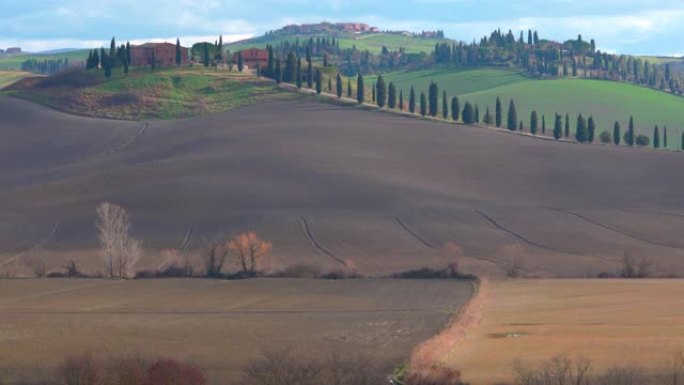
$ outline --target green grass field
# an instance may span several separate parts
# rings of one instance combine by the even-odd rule
[[[379,34],[365,34],[354,37],[339,37],[340,48],[351,48],[355,45],[361,51],[367,50],[373,53],[380,53],[384,45],[391,50],[405,49],[407,53],[418,53],[423,52],[428,53],[432,51],[436,43],[444,41],[444,39],[426,38],[422,38],[397,34],[377,33]],[[330,35],[286,35],[262,36],[226,45],[228,49],[233,52],[252,47],[263,48],[267,45],[278,45],[283,42],[289,41],[294,43],[298,38],[302,43],[311,37],[324,36]]]
[[[4,71],[0,70],[0,89],[1,89],[17,81],[30,74],[26,72],[18,71]]]
[[[62,53],[42,55],[36,54],[24,54],[0,57],[0,70],[17,70],[21,68],[21,64],[28,59],[47,60],[67,58],[71,63],[75,63],[87,60],[89,50],[76,50]]]
[[[411,86],[415,87],[418,96],[422,90],[427,93],[429,82],[434,79],[440,86],[440,94],[445,89],[450,97],[456,95],[460,97],[462,106],[465,101],[478,104],[482,118],[488,105],[493,115],[496,97],[501,97],[505,113],[511,98],[515,100],[518,116],[528,129],[531,111],[535,110],[546,117],[548,135],[553,124],[554,113],[570,114],[573,128],[577,114],[592,115],[596,120],[598,127],[597,135],[604,130],[611,130],[615,121],[619,121],[624,131],[627,127],[629,116],[634,116],[638,132],[651,136],[655,125],[668,127],[668,148],[679,149],[681,144],[681,134],[684,127],[684,98],[666,93],[629,84],[605,81],[581,79],[565,79],[543,80],[529,78],[508,69],[489,69],[453,69],[414,71],[389,74],[384,76],[387,82],[392,81],[403,91],[406,99]],[[369,77],[366,82],[371,85],[375,78]]]

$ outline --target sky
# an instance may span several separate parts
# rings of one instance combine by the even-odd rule
[[[444,31],[447,37],[465,41],[472,41],[498,28],[515,31],[533,29],[539,31],[540,37],[564,40],[582,35],[585,40],[593,38],[602,51],[631,54],[684,55],[684,0],[438,0],[172,0],[0,0],[0,47],[21,46],[24,50],[33,52],[63,48],[92,48],[107,45],[113,35],[120,41],[129,40],[133,43],[148,41],[174,41],[178,35],[186,46],[198,41],[214,41],[220,33],[227,42],[261,35],[266,32],[293,23],[353,21],[365,22],[385,30],[406,30],[416,32],[439,29]]]

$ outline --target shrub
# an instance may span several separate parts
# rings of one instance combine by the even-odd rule
[[[137,272],[135,276],[136,279],[165,278],[177,278],[190,277],[192,276],[187,268],[175,265],[173,265],[161,270],[145,270]]]
[[[320,273],[320,269],[316,266],[308,264],[296,264],[290,266],[275,274],[276,277],[287,278],[315,278],[319,277]]]
[[[105,385],[105,372],[103,363],[91,354],[86,353],[79,355],[73,355],[67,356],[63,363],[58,367],[57,376],[60,384],[67,385]]]
[[[600,139],[602,143],[608,143],[606,144],[612,143],[613,139],[612,134],[608,131],[603,131],[600,135]]]
[[[649,146],[650,144],[650,139],[648,136],[642,135],[638,135],[636,138],[636,144],[639,146]]]
[[[161,359],[154,362],[148,367],[146,376],[143,385],[204,385],[208,382],[203,371],[197,367],[189,364],[184,364],[172,359]]]

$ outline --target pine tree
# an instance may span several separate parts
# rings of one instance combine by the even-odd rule
[[[239,72],[243,72],[244,68],[244,63],[242,55],[242,54],[241,50],[237,55],[237,67]],[[280,72],[279,68],[280,64],[280,59],[278,59],[276,65],[277,67],[276,71],[278,74],[278,79],[281,79],[282,75]]]
[[[399,99],[399,101],[398,106],[399,110],[404,111],[404,103],[403,90],[400,90]]]
[[[502,106],[499,98],[498,96],[496,100],[495,113],[496,127],[501,127],[502,123]]]
[[[378,78],[376,85],[376,90],[377,104],[379,108],[383,108],[386,104],[387,100],[387,89],[383,78],[381,74]]]
[[[554,124],[553,135],[555,139],[559,139],[561,138],[563,134],[562,127],[562,119],[560,114],[556,114]]]
[[[176,46],[175,59],[177,66],[181,66],[180,65],[182,62],[182,54],[180,42],[179,38],[177,38]]]
[[[415,92],[413,87],[412,86],[410,90],[409,103],[409,112],[414,113],[416,112],[416,97]]]
[[[569,138],[570,134],[570,119],[569,114],[566,114],[565,117],[565,121],[564,136],[565,138]]]
[[[357,77],[357,100],[359,104],[365,103],[364,102],[365,96],[364,83],[363,76],[359,73]]]
[[[615,145],[619,145],[621,140],[621,129],[620,125],[618,121],[616,121],[614,125],[613,132],[613,141]]]
[[[452,120],[457,121],[459,120],[460,110],[460,105],[458,97],[453,97],[451,101],[451,112]]]
[[[660,140],[659,129],[657,125],[656,125],[653,132],[653,147],[656,149],[660,148]]]
[[[592,116],[590,116],[588,120],[588,131],[587,142],[589,143],[593,143],[596,129],[594,120]]]
[[[516,109],[514,101],[511,99],[509,106],[508,113],[507,128],[512,131],[515,131],[518,127],[518,122]]]
[[[446,91],[443,91],[442,104],[442,116],[444,120],[448,119],[449,115],[449,109],[447,95]]]
[[[537,123],[538,118],[537,113],[536,111],[532,111],[530,119],[530,130],[531,134],[536,135],[538,122]]]
[[[432,81],[429,87],[429,112],[430,116],[434,117],[437,116],[438,110],[438,87],[436,83]]]
[[[634,120],[632,116],[630,116],[628,130],[625,134],[625,135],[624,139],[626,144],[630,146],[634,146],[635,142],[635,133]]]
[[[396,108],[396,89],[393,82],[390,82],[388,89],[388,97],[387,104],[390,109],[392,109]]]
[[[296,75],[296,82],[295,82],[297,89],[301,89],[302,87],[302,70],[301,66],[302,66],[301,58],[297,58]]]
[[[667,126],[664,126],[663,131],[663,148],[667,149],[668,147],[668,141],[667,130]]]
[[[277,58],[276,60],[275,75],[275,79],[278,84],[280,84],[282,81],[282,71],[280,58]]]
[[[420,101],[420,113],[422,116],[426,116],[427,112],[427,103],[426,96],[424,92],[421,92]]]
[[[575,137],[578,142],[583,143],[587,142],[588,138],[588,131],[585,118],[580,113],[577,118],[577,121]]]
[[[347,85],[347,97],[350,98],[352,97],[352,89],[351,80],[352,79],[348,78]]]
[[[336,77],[336,94],[338,98],[341,98],[343,93],[343,87],[342,78],[339,72]]]
[[[316,93],[319,94],[321,94],[322,90],[322,76],[320,70],[316,69],[315,79]]]

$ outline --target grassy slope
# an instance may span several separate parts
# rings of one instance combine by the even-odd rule
[[[358,50],[367,50],[374,53],[379,53],[384,45],[391,50],[398,50],[400,47],[405,49],[408,53],[430,52],[434,47],[435,43],[443,41],[443,39],[425,39],[394,34],[371,34],[361,35],[354,37],[339,37],[340,48],[352,48],[355,44]],[[324,36],[322,35],[277,35],[275,36],[262,36],[234,43],[227,46],[233,52],[239,50],[252,47],[264,48],[267,44],[276,45],[286,41],[294,42],[298,39],[303,42],[311,37]]]
[[[33,54],[23,54],[4,57],[0,57],[0,70],[13,70],[20,69],[22,63],[28,59],[45,60],[67,58],[73,63],[86,60],[88,55],[88,50],[78,50],[63,53],[43,55]]]
[[[418,96],[421,90],[426,92],[430,81],[433,80],[446,89],[449,96],[457,95],[462,99],[461,103],[467,100],[479,104],[482,116],[487,105],[493,113],[496,97],[500,96],[506,110],[509,99],[514,98],[517,107],[518,117],[524,121],[525,127],[529,126],[530,111],[535,110],[546,116],[548,129],[552,128],[554,113],[569,113],[573,119],[576,114],[593,115],[597,122],[600,134],[603,129],[612,129],[615,120],[619,120],[624,131],[630,115],[635,117],[638,131],[651,136],[655,124],[660,126],[667,125],[669,138],[668,147],[676,150],[680,144],[681,131],[684,127],[684,117],[681,113],[684,108],[684,98],[649,89],[628,84],[596,80],[578,79],[539,80],[525,77],[512,71],[503,69],[469,69],[465,70],[428,70],[396,73],[385,76],[388,81],[393,81],[403,90],[406,97],[411,86],[415,86]],[[369,78],[368,83],[372,82],[375,78]]]
[[[117,73],[109,80],[105,80],[98,72],[75,72],[80,77],[88,79],[89,86],[58,85],[49,87],[33,87],[28,89],[10,92],[15,96],[45,104],[58,109],[84,115],[135,120],[184,118],[211,112],[215,112],[270,100],[277,100],[294,97],[289,93],[284,93],[276,88],[273,83],[257,80],[248,74],[210,70],[202,68],[186,68],[153,71],[140,69],[132,72],[127,76]]]
[[[0,70],[0,89],[1,89],[21,79],[26,76],[31,75],[30,73],[18,71],[4,71]]]

